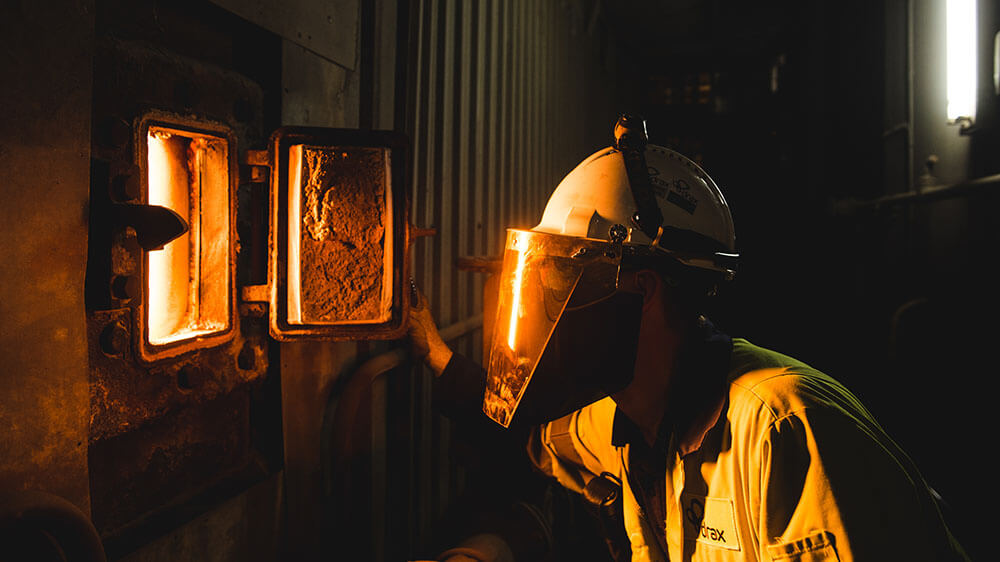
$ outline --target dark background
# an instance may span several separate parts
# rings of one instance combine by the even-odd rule
[[[996,4],[979,3],[979,114],[973,132],[963,133],[943,121],[944,3],[868,2],[792,2],[731,4],[704,2],[646,4],[635,2],[620,11],[619,29],[633,29],[624,42],[643,55],[640,66],[646,96],[638,102],[649,117],[650,137],[699,160],[722,188],[732,208],[743,260],[738,280],[722,298],[714,318],[732,333],[795,356],[842,380],[859,395],[889,433],[911,454],[931,485],[943,496],[952,530],[975,558],[986,556],[980,537],[989,531],[976,503],[994,494],[989,444],[981,438],[992,427],[993,343],[998,302],[989,257],[998,240],[990,213],[997,201],[995,189],[942,201],[860,208],[849,205],[930,185],[948,184],[1000,173],[999,99],[989,75],[989,48],[1000,17]]]

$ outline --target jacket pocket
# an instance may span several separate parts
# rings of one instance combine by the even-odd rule
[[[834,535],[828,531],[819,531],[803,538],[789,542],[776,544],[767,546],[767,552],[772,560],[777,560],[795,562],[840,562],[836,551]]]

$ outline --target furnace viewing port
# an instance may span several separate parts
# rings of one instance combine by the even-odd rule
[[[137,294],[119,302],[132,310],[134,357],[147,365],[231,342],[241,329],[236,316],[268,316],[271,336],[282,341],[301,339],[396,339],[404,332],[410,298],[406,283],[409,233],[405,187],[407,141],[404,135],[389,131],[286,127],[272,133],[267,149],[238,152],[232,127],[197,117],[152,110],[137,121],[133,129],[134,165],[138,177],[130,196],[110,206],[123,215],[123,240],[112,247],[114,283],[133,286]],[[242,181],[247,185],[270,183],[267,284],[236,286],[236,187]],[[143,250],[126,249],[130,235]],[[250,245],[247,252],[262,251],[258,245]]]
[[[232,142],[227,128],[209,123],[191,123],[178,119],[168,120],[159,115],[142,121],[138,133],[139,163],[145,182],[147,204],[168,208],[189,224],[187,232],[158,249],[144,252],[143,312],[140,317],[140,351],[143,358],[149,361],[174,355],[192,348],[219,344],[231,335],[234,322],[234,267]]]

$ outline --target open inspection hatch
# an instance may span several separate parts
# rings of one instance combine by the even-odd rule
[[[279,340],[310,339],[391,339],[400,337],[405,327],[410,294],[405,285],[409,233],[405,192],[406,137],[394,132],[291,127],[274,132],[265,161],[271,172],[271,210],[268,299],[271,335]]]
[[[146,204],[169,209],[188,225],[186,232],[159,248],[144,252],[143,295],[138,334],[140,355],[146,362],[172,356],[197,348],[219,345],[232,336],[235,319],[235,271],[234,196],[235,176],[233,135],[227,127],[203,121],[198,122],[164,114],[148,114],[140,123],[137,131],[138,161],[144,180]]]
[[[245,303],[267,304],[270,334],[277,340],[318,339],[336,340],[400,338],[405,328],[409,302],[407,259],[410,232],[405,191],[406,137],[394,132],[315,128],[283,128],[273,133],[267,151],[246,151],[245,163],[252,183],[271,179],[267,285],[241,287]],[[236,280],[236,187],[239,183],[234,133],[224,124],[152,111],[136,122],[136,159],[143,179],[141,199],[146,208],[171,215],[183,234],[143,246],[141,294],[135,316],[138,358],[149,363],[229,342],[237,331]]]
[[[287,283],[287,322],[296,325],[327,325],[378,324],[388,322],[392,316],[393,234],[391,149],[377,147],[331,147],[296,144],[289,147]]]

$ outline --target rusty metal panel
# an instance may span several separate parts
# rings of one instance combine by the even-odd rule
[[[282,121],[283,125],[356,128],[358,124],[358,81],[352,72],[344,66],[332,63],[290,40],[284,40],[282,44]]]
[[[0,212],[4,242],[0,250],[0,358],[4,367],[0,382],[0,480],[6,489],[44,490],[69,500],[85,513],[90,514],[87,456],[89,400],[84,295],[83,290],[87,257],[87,201],[89,196],[92,77],[94,46],[94,2],[4,3],[0,10],[4,38],[0,69],[4,82],[0,97],[6,115],[0,121],[0,171],[4,182]]]
[[[117,181],[124,175],[138,180],[148,135],[140,125],[150,108],[160,108],[155,117],[158,130],[185,138],[189,134],[228,131],[228,157],[262,139],[263,85],[228,69],[239,62],[227,59],[221,66],[185,56],[166,46],[172,33],[201,21],[198,10],[171,12],[160,21],[172,21],[171,31],[151,42],[124,40],[119,35],[147,25],[154,17],[152,13],[120,11],[104,2],[99,13],[116,15],[98,19],[92,104],[94,134],[83,133],[90,141],[90,252],[85,283],[90,402],[88,464],[93,518],[112,558],[131,551],[153,536],[212,504],[222,494],[264,476],[266,469],[259,459],[275,462],[281,446],[256,431],[277,422],[276,412],[260,416],[279,395],[261,390],[274,387],[273,377],[266,377],[268,355],[263,323],[246,318],[228,317],[233,338],[147,363],[138,360],[136,323],[145,321],[136,300],[146,304],[149,293],[118,280],[139,277],[144,256],[132,229],[106,221],[107,211],[122,202],[146,199],[142,180],[134,190],[117,191]],[[215,208],[201,207],[208,215],[230,217],[208,239],[229,241],[208,246],[220,251],[209,270],[215,275],[231,276],[235,237],[230,205],[239,203],[240,197],[219,197]],[[216,44],[244,31],[256,41],[270,36],[262,31],[199,27],[204,44]],[[219,158],[221,150],[211,160],[228,169],[228,177],[235,180],[235,158]],[[223,128],[201,128],[209,116]],[[190,273],[181,267],[180,279]],[[277,52],[278,41],[268,45]]]
[[[106,539],[119,539],[150,506],[164,506],[204,491],[219,480],[219,474],[231,474],[245,466],[251,449],[248,418],[249,392],[243,390],[204,401],[208,407],[179,409],[155,418],[136,430],[93,442],[89,454],[95,525]],[[109,544],[109,551],[126,550]]]
[[[355,69],[358,38],[359,0],[329,0],[322,2],[314,2],[307,0],[210,0],[215,4],[239,16],[350,70]]]

